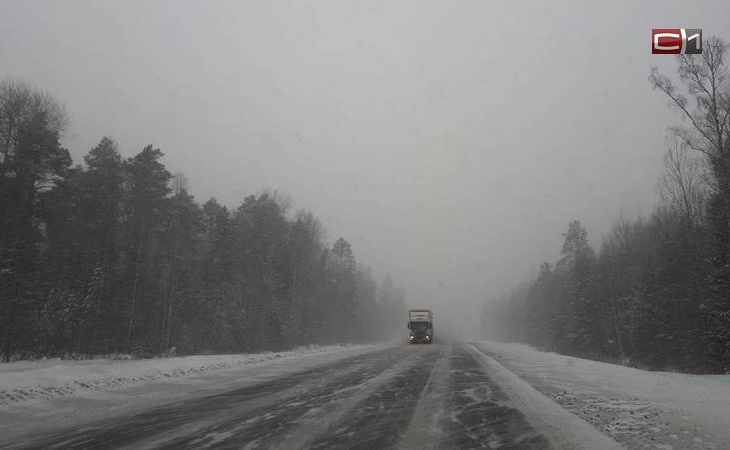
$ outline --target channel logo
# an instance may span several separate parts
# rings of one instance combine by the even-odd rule
[[[702,54],[702,29],[670,28],[657,28],[652,30],[652,54]]]

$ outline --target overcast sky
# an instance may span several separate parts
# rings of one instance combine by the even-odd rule
[[[649,215],[655,203],[655,188],[666,143],[666,128],[680,119],[646,80],[652,64],[671,72],[674,58],[650,54],[651,27],[703,28],[704,33],[730,38],[730,1],[519,2],[515,1],[198,1],[0,0],[0,77],[20,78],[51,93],[65,104],[72,120],[65,142],[77,161],[106,134],[115,139],[126,157],[151,143],[163,149],[168,169],[185,173],[198,200],[213,196],[234,207],[246,196],[269,187],[292,196],[295,206],[311,209],[325,224],[330,242],[342,235],[352,243],[358,258],[381,276],[388,272],[408,289],[411,304],[445,309],[443,305],[492,298],[534,273],[540,262],[556,260],[568,221],[578,218],[586,225],[594,248],[619,216]]]

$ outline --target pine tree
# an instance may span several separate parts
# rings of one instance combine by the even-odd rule
[[[2,350],[5,361],[9,360],[19,342],[33,342],[31,335],[23,335],[32,328],[33,313],[42,305],[42,286],[39,272],[42,266],[38,254],[44,231],[41,220],[44,195],[50,191],[66,174],[71,164],[71,159],[67,150],[61,147],[59,136],[65,125],[66,116],[57,101],[23,83],[4,81],[0,83],[0,209],[3,213],[0,222],[0,313],[3,345]]]
[[[159,316],[154,314],[156,300],[165,295],[158,282],[164,275],[161,269],[163,265],[161,243],[168,205],[169,183],[171,176],[160,160],[164,153],[148,145],[138,154],[127,161],[127,169],[129,173],[129,195],[125,207],[124,253],[125,261],[125,293],[129,299],[126,309],[126,321],[125,340],[127,348],[138,353],[149,354],[154,353],[154,319]]]

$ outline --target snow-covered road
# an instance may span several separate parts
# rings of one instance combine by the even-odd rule
[[[0,406],[0,447],[19,448],[305,448],[499,448],[620,448],[616,442],[539,392],[486,354],[479,346],[467,344],[406,346],[354,347],[299,356],[289,355],[255,364],[236,366],[179,377],[166,377],[110,390],[83,390],[65,396],[30,399]]]

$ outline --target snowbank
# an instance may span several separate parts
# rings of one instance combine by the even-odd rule
[[[671,449],[678,448],[711,449],[730,448],[730,375],[693,375],[663,372],[650,372],[627,367],[534,350],[526,345],[480,342],[478,347],[562,406],[578,415],[629,448],[652,448]]]
[[[72,394],[79,391],[106,390],[164,379],[189,376],[217,370],[247,366],[273,360],[301,358],[316,354],[342,351],[364,346],[352,346],[335,345],[302,347],[286,352],[272,353],[217,355],[207,355],[139,360],[97,360],[73,361],[54,359],[35,361],[23,361],[0,364],[0,405],[33,399],[45,399]]]

